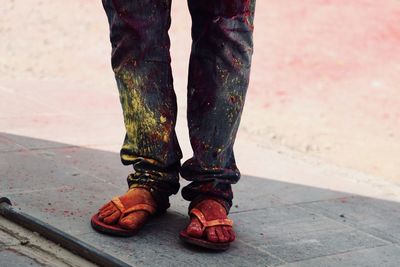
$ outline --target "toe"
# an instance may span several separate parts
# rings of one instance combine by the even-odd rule
[[[136,229],[142,225],[144,223],[148,216],[148,213],[144,211],[136,211],[134,212],[129,214],[125,217],[119,221],[119,225],[124,228],[127,229],[132,230]]]
[[[102,206],[99,210],[99,212],[105,210],[110,207],[112,207],[112,203],[110,202]]]
[[[236,236],[234,231],[233,231],[232,227],[227,227],[227,232],[229,233],[230,239],[229,241],[231,242],[235,240]]]
[[[219,240],[215,230],[215,227],[208,227],[206,231],[208,240],[212,242],[218,242],[218,240]]]
[[[200,237],[203,235],[203,231],[202,226],[200,222],[197,218],[192,218],[191,221],[186,230],[187,234],[191,236],[199,238]]]
[[[218,240],[219,242],[223,243],[228,241],[228,237],[224,234],[223,229],[221,226],[217,226],[215,230],[216,234],[217,232]]]
[[[120,212],[118,211],[114,211],[113,213],[103,219],[103,222],[107,224],[115,224],[118,220],[120,216]]]
[[[117,208],[113,205],[109,205],[111,206],[108,206],[104,208],[99,211],[101,213],[112,210],[115,210]]]
[[[228,230],[227,226],[223,226],[221,227],[222,231],[222,232],[225,238],[225,241],[223,242],[229,242],[230,240],[230,234]]]
[[[107,210],[106,210],[99,213],[99,216],[98,216],[100,220],[104,220],[104,219],[112,214],[116,211],[116,210],[112,208]]]

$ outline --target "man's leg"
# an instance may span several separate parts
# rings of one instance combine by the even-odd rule
[[[248,87],[253,44],[252,40],[255,0],[188,0],[189,7],[192,18],[192,35],[193,39],[189,70],[188,93],[188,119],[190,138],[194,154],[192,158],[184,163],[181,170],[181,176],[192,182],[182,190],[182,194],[185,199],[191,201],[190,209],[194,207],[199,208],[211,219],[225,218],[232,204],[233,193],[230,186],[239,180],[240,174],[235,162],[233,147],[241,116],[246,93]],[[216,242],[224,242],[234,239],[231,227],[221,226],[207,229],[208,240]],[[192,223],[188,228],[188,234],[192,230],[192,235],[200,235],[197,219],[192,219]],[[204,204],[204,200],[215,199],[215,201]]]
[[[110,36],[112,47],[112,66],[116,79],[123,111],[126,133],[124,143],[121,152],[121,159],[124,165],[133,165],[135,172],[128,176],[128,183],[130,188],[140,188],[140,190],[134,190],[123,196],[125,203],[133,205],[145,202],[149,204],[156,204],[158,209],[165,209],[169,206],[168,197],[178,191],[179,187],[178,173],[182,154],[175,133],[175,127],[177,107],[172,78],[169,53],[170,43],[168,32],[170,24],[170,12],[171,0],[143,0],[139,1],[117,0],[102,0],[110,26]],[[105,222],[112,224],[117,222],[120,214],[113,204],[109,203],[100,210],[99,218]],[[134,228],[144,220],[146,212],[138,211],[127,216],[122,223],[126,228]]]

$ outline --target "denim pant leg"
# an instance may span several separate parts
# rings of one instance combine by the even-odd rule
[[[187,113],[191,145],[194,153],[192,157],[182,165],[181,172],[182,177],[192,182],[182,190],[183,197],[187,200],[192,201],[192,206],[205,197],[214,198],[222,203],[228,212],[232,204],[233,195],[231,185],[239,181],[240,173],[235,162],[233,147],[240,120],[248,86],[253,46],[252,36],[255,0],[187,0],[192,19],[192,47],[189,67],[188,90],[188,109]]]
[[[116,79],[123,111],[126,133],[124,143],[120,153],[123,164],[128,165],[133,165],[135,172],[127,177],[130,188],[139,187],[148,188],[153,194],[160,205],[167,205],[169,195],[178,193],[179,185],[179,178],[178,174],[182,155],[175,132],[177,107],[170,64],[170,40],[168,34],[171,20],[170,15],[171,0],[143,0],[137,1],[115,0],[103,0],[103,5],[107,15],[110,27],[110,38],[112,46],[112,66]]]

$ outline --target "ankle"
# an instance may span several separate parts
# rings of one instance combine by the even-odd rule
[[[132,191],[137,193],[134,194],[139,194],[147,203],[157,207],[157,213],[160,214],[164,213],[170,206],[169,199],[169,195],[166,195],[165,192],[156,189],[147,185],[145,185],[133,184],[128,191],[127,194],[131,192]]]
[[[132,200],[135,199],[136,201],[148,203],[152,205],[155,205],[156,203],[150,191],[144,188],[132,188],[128,190],[124,197],[126,197],[132,199]]]
[[[230,205],[225,200],[221,198],[217,198],[212,196],[200,196],[192,200],[189,206],[189,211],[194,208],[198,208],[203,206],[204,205],[208,205],[208,206],[212,205],[214,207],[222,207],[224,211],[224,212],[227,216],[229,213]]]

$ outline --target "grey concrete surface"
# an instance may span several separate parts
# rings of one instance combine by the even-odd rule
[[[378,267],[376,266],[385,267],[395,267],[399,266],[400,258],[400,250],[399,246],[384,246],[376,248],[370,249],[366,249],[354,251],[323,257],[316,258],[299,262],[289,263],[279,267],[322,267],[320,266],[329,267],[341,266],[352,267]]]
[[[55,244],[45,239],[37,234],[27,230],[12,222],[8,221],[0,216],[0,267],[16,267],[39,266],[75,267],[91,267],[95,265],[77,256]]]
[[[126,189],[125,178],[131,168],[120,165],[118,154],[105,146],[93,148],[77,146],[4,133],[0,133],[0,195],[9,197],[16,207],[77,237],[135,266],[293,266],[395,266],[398,261],[400,245],[399,226],[400,203],[393,201],[311,186],[285,182],[268,177],[259,177],[244,175],[239,183],[234,186],[235,199],[230,216],[234,221],[238,239],[227,253],[216,253],[184,245],[178,240],[178,233],[187,223],[187,203],[178,195],[171,197],[171,207],[165,215],[153,219],[133,238],[114,238],[98,234],[91,229],[89,222],[90,217],[102,205],[115,195],[122,194]],[[18,254],[3,249],[0,264],[11,257],[21,258]],[[326,168],[315,164],[314,168]],[[26,144],[41,144],[35,147]],[[30,259],[20,258],[23,262]],[[313,164],[307,163],[311,169]]]
[[[30,266],[34,267],[37,266],[41,266],[43,265],[37,262],[33,259],[26,256],[18,252],[11,249],[7,248],[8,249],[0,250],[0,263],[5,264],[0,266],[15,267],[25,267]]]

